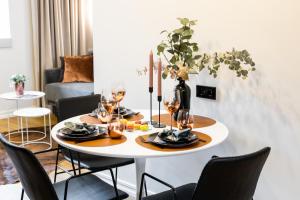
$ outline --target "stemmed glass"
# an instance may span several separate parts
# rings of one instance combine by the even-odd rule
[[[120,102],[123,100],[126,93],[126,91],[123,83],[119,83],[115,85],[112,90],[112,95],[113,99],[117,102],[118,110],[118,116],[120,113]]]
[[[171,133],[173,129],[173,125],[172,122],[173,124],[172,118],[173,120],[173,114],[179,109],[180,103],[179,99],[177,98],[175,98],[174,94],[170,92],[166,92],[164,95],[163,102],[165,108],[168,112],[170,114],[171,128]]]
[[[98,109],[99,110],[98,114],[98,118],[103,122],[110,123],[112,119],[112,115],[116,106],[116,101],[115,101],[110,93],[103,91],[102,92],[100,105]]]
[[[180,110],[179,110],[177,118],[177,127],[179,130],[188,129],[192,130],[194,125],[194,117],[192,113],[191,112],[191,111],[184,109]]]

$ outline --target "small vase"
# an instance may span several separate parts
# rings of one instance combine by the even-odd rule
[[[15,86],[15,91],[17,96],[21,96],[24,95],[24,82],[19,82],[21,83],[16,83]]]
[[[189,111],[190,109],[191,94],[191,90],[189,86],[185,83],[185,81],[180,78],[178,78],[179,84],[175,86],[174,93],[175,91],[175,98],[179,100],[180,104],[180,106],[177,112],[174,113],[173,117],[176,121],[177,120],[178,112],[183,109]]]

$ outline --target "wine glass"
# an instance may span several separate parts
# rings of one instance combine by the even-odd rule
[[[172,122],[173,124],[172,118],[174,117],[172,117],[175,112],[179,109],[180,104],[179,99],[175,98],[174,94],[170,92],[168,94],[168,92],[164,94],[163,103],[165,108],[168,112],[170,114],[171,124],[171,132],[173,129],[172,130],[173,126]]]
[[[119,84],[115,84],[115,86],[113,88],[111,93],[113,98],[117,103],[118,109],[118,114],[120,114],[120,102],[123,100],[126,93],[126,91],[123,83],[117,83]]]
[[[188,129],[192,130],[194,125],[194,117],[189,110],[183,109],[181,110],[179,110],[177,118],[177,127],[179,130]]]
[[[117,120],[113,123],[111,123],[108,127],[108,133],[110,137],[110,138],[115,139],[121,138],[122,136],[122,134],[125,128],[123,124],[121,124],[121,119],[123,119],[122,115],[116,114],[111,115],[113,116],[112,118]]]
[[[98,118],[103,122],[107,122],[105,123],[111,122],[112,118],[112,115],[114,110],[116,106],[116,101],[115,101],[110,93],[104,90],[103,89],[101,97],[101,101],[98,110]]]

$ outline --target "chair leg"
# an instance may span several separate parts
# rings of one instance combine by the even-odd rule
[[[117,186],[116,183],[112,169],[109,169],[109,171],[110,171],[113,183],[115,192],[116,194],[117,199],[120,199],[118,192]]]
[[[71,150],[68,150],[69,152],[70,157],[73,171],[74,175],[76,175],[76,171],[73,158]]]
[[[57,174],[58,164],[59,150],[60,149],[59,146],[58,146],[56,158],[55,172],[54,177],[54,183],[56,183]]]
[[[67,200],[67,193],[68,189],[69,179],[65,182],[64,196],[64,200]]]
[[[115,179],[117,185],[118,179],[118,167],[116,167],[115,170]]]
[[[78,161],[77,159],[78,163],[78,170],[80,176],[81,174],[81,168],[80,157],[80,153],[77,152],[77,157]]]
[[[145,196],[148,196],[146,182],[146,180],[144,180],[144,184]]]
[[[24,189],[22,187],[21,196],[21,200],[23,200],[24,196]]]

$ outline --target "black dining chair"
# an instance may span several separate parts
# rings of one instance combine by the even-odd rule
[[[142,186],[140,189],[140,194],[139,199],[148,200],[221,200],[252,200],[260,174],[271,149],[270,147],[266,147],[258,151],[250,154],[234,157],[223,157],[223,158],[215,156],[207,163],[197,183],[190,183],[176,188],[169,184],[149,174],[145,173],[142,175],[141,186],[146,176],[170,188],[170,190],[142,198]]]
[[[68,199],[75,200],[82,200],[117,199],[124,199],[129,196],[121,190],[115,191],[115,188],[102,180],[96,176],[90,173],[82,175],[77,175],[69,177],[67,180],[52,184],[46,172],[38,160],[32,152],[22,147],[17,146],[8,142],[1,133],[0,136],[0,140],[13,163],[19,176],[19,178],[23,187],[22,191],[22,195],[21,199],[23,199],[24,193],[24,189],[30,200],[64,200]],[[118,198],[116,197],[116,193],[118,193]]]
[[[82,168],[90,170],[88,171],[96,172],[106,170],[110,170],[113,181],[117,182],[117,168],[123,166],[128,165],[134,163],[134,159],[130,158],[120,158],[112,157],[96,156],[83,153],[76,152],[72,150],[66,149],[60,146],[57,152],[56,162],[56,166],[54,178],[54,183],[56,180],[57,174],[67,172],[66,170],[61,168],[58,164],[59,153],[62,153],[65,159],[71,162],[72,166],[72,170],[76,175],[76,170],[74,164],[78,164],[78,171],[80,175]],[[86,114],[91,112],[98,107],[100,100],[101,95],[97,94],[93,95],[60,99],[59,99],[57,103],[57,113],[58,121],[60,122],[66,119],[79,115]],[[116,168],[115,174],[115,178],[113,174],[111,168]],[[58,172],[58,168],[62,169],[62,172]]]

